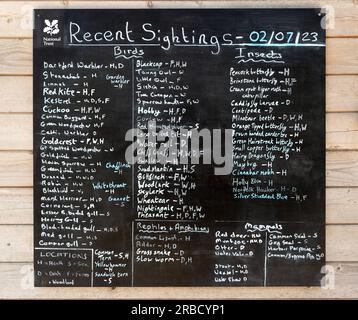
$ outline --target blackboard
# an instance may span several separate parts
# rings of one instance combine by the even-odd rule
[[[325,33],[321,9],[79,9],[64,10],[36,9],[33,49],[34,61],[34,262],[35,286],[246,286],[319,285],[323,275],[320,270],[325,263]],[[164,163],[157,162],[168,151],[176,156]],[[195,146],[193,136],[198,132],[203,134]],[[128,161],[131,152],[137,161]]]

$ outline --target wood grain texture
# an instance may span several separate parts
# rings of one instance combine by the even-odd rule
[[[33,230],[32,226],[22,225],[0,225],[0,262],[22,262],[33,261]]]
[[[358,188],[326,188],[326,224],[349,224],[353,223],[358,224]]]
[[[335,75],[326,76],[326,112],[358,112],[358,75],[339,76]]]
[[[327,150],[358,150],[358,113],[356,112],[354,113],[330,113],[326,115],[326,146]]]
[[[32,152],[28,151],[22,152],[0,152],[0,186],[11,187],[28,187],[33,185],[33,179],[32,156]]]
[[[13,75],[18,74],[27,75],[32,74],[32,40],[26,39],[0,39],[0,75]]]
[[[326,150],[358,150],[358,113],[328,113],[326,117]],[[33,145],[32,118],[32,114],[18,114],[0,114],[0,150],[32,150]]]
[[[19,151],[15,152],[11,151],[2,151],[0,154],[0,187],[32,187],[33,183],[32,166],[32,151]],[[328,151],[326,154],[326,185],[329,187],[358,187],[358,151]]]
[[[337,38],[335,39],[327,39],[326,46],[326,74],[358,74],[358,38]]]
[[[326,228],[326,257],[327,261],[358,261],[358,225],[327,225]]]
[[[11,299],[82,299],[197,299],[281,299],[306,299],[329,298],[327,299],[358,297],[358,263],[342,262],[328,262],[334,274],[334,287],[331,289],[325,289],[318,287],[268,287],[264,288],[256,287],[175,287],[156,287],[128,288],[124,287],[110,288],[33,288],[33,267],[32,263],[0,263],[0,298]]]
[[[358,152],[326,152],[326,186],[358,186]]]
[[[32,114],[0,114],[0,150],[32,150],[32,138],[33,134],[32,125]]]
[[[2,76],[0,79],[0,113],[8,113],[25,112],[29,113],[32,112],[32,77],[28,76]]]
[[[0,188],[0,224],[33,224],[33,192],[32,188]]]
[[[0,39],[0,75],[32,75],[32,39]],[[358,38],[332,38],[327,39],[326,68],[326,74],[358,74]]]
[[[33,227],[30,225],[0,225],[0,262],[33,262]],[[326,261],[358,261],[358,250],[355,249],[358,247],[358,225],[326,225]]]
[[[0,101],[0,113],[31,113],[33,108],[32,105],[32,76],[0,76],[0,95],[2,98]],[[354,112],[358,111],[358,75],[328,75],[326,78],[326,112]]]
[[[32,37],[32,23],[33,17],[32,12],[34,8],[139,8],[207,8],[214,7],[229,8],[252,7],[258,8],[263,7],[318,7],[327,6],[328,9],[333,8],[332,14],[334,14],[334,25],[331,18],[327,33],[328,37],[358,36],[358,25],[357,21],[358,11],[358,6],[356,1],[352,0],[306,0],[300,1],[278,0],[265,0],[245,1],[236,0],[217,2],[219,1],[117,1],[67,1],[1,1],[0,6],[1,17],[0,18],[0,37],[7,38]]]

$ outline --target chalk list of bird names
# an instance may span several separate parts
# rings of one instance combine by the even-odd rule
[[[35,10],[34,51],[34,262],[35,286],[236,286],[319,285],[325,258],[325,36],[320,9],[197,9],[55,10]],[[192,149],[194,131],[207,135]],[[129,162],[125,154],[135,149],[136,162]],[[155,161],[171,153],[170,161]],[[166,143],[167,149],[159,148]]]

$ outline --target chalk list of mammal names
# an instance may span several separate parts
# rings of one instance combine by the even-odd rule
[[[325,258],[325,31],[321,26],[323,17],[319,9],[197,9],[53,10],[35,10],[34,51],[34,257],[35,286],[207,286],[319,285]],[[170,162],[149,161],[165,154],[169,150],[178,150]],[[192,148],[195,132],[203,133],[196,148]],[[125,154],[132,151],[136,161],[131,163]],[[168,149],[159,149],[165,142]],[[187,156],[188,162],[179,161]]]

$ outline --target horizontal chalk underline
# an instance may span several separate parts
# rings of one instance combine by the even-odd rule
[[[146,43],[134,44],[135,43],[127,44],[110,44],[112,43],[106,44],[93,44],[89,43],[91,44],[67,44],[70,46],[161,46],[161,44],[150,44]]]
[[[317,44],[309,43],[305,44],[285,43],[286,44],[280,43],[268,44],[246,43],[242,43],[238,44],[218,44],[221,46],[241,46],[264,47],[323,47],[326,45],[324,44]],[[154,47],[162,46],[162,44],[158,44],[138,43],[133,43],[129,44],[67,44],[70,46],[97,46],[101,47],[110,46],[156,46]],[[173,46],[184,47],[215,47],[218,45],[216,44],[172,44]]]
[[[324,44],[315,44],[311,43],[303,44],[294,44],[296,43],[283,44],[279,43],[275,44],[260,44],[248,43],[240,44],[240,45],[249,46],[267,47],[271,46],[275,46],[280,47],[278,46],[287,47],[313,47],[315,46],[319,47],[323,47],[326,45]]]
[[[73,248],[68,248],[52,247],[36,247],[33,249],[38,250],[78,250],[76,251],[81,250],[93,250],[93,248],[83,248],[79,247]]]

